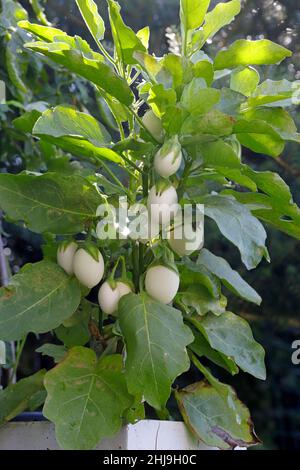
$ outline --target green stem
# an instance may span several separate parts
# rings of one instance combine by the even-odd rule
[[[143,244],[141,243],[139,243],[139,277],[143,274],[144,270],[144,248],[145,248]]]
[[[133,273],[133,279],[136,291],[140,290],[139,289],[139,248],[135,241],[134,243],[133,241],[132,251],[132,255]]]
[[[110,62],[116,67],[116,63],[114,59],[111,57],[104,47],[100,41],[97,41],[98,46],[100,50],[106,59]]]
[[[192,362],[197,368],[200,372],[202,372],[206,377],[206,370],[202,365],[200,362],[192,352],[189,352],[189,355]]]
[[[184,190],[186,181],[190,173],[190,171],[192,164],[192,160],[191,160],[186,163],[186,164],[181,180],[177,190],[178,196],[179,201],[183,195]]]
[[[137,71],[130,81],[129,85],[131,86],[133,83],[134,85],[134,83],[140,75],[142,73],[139,71]]]
[[[141,173],[142,173],[142,170],[133,162],[127,157],[123,154],[125,153],[123,151],[122,155],[121,155],[125,162],[126,162],[133,168],[137,171]]]
[[[14,365],[12,369],[12,372],[9,381],[9,383],[12,383],[14,378],[16,375],[22,353],[27,339],[27,335],[18,343],[16,359]]]

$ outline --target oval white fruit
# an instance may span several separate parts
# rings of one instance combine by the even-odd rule
[[[78,248],[78,245],[74,242],[69,243],[66,247],[60,246],[57,251],[57,261],[58,265],[64,269],[67,274],[72,275],[73,273],[73,264],[74,256]]]
[[[154,113],[152,110],[148,110],[145,114],[142,119],[142,121],[144,125],[155,139],[159,142],[162,143],[164,140],[164,132],[161,121]]]
[[[149,268],[146,274],[145,281],[145,287],[146,291],[152,298],[165,304],[169,304],[173,300],[177,293],[179,288],[180,279],[178,274],[173,270],[162,265],[158,265]]]
[[[178,152],[177,150],[172,150],[166,155],[162,155],[162,151],[160,149],[156,154],[154,160],[154,166],[155,170],[161,177],[165,178],[169,177],[177,172],[181,165],[182,159],[182,151]]]
[[[173,186],[169,187],[162,192],[157,194],[156,186],[153,186],[149,192],[148,201],[148,210],[150,214],[153,223],[157,223],[166,224],[170,222],[172,218],[176,215],[179,209],[177,192]]]
[[[80,283],[89,288],[91,288],[95,286],[102,280],[104,272],[104,260],[99,250],[99,257],[97,262],[84,248],[80,248],[75,254],[73,263],[73,267],[74,273]]]
[[[118,305],[121,298],[126,295],[132,292],[132,290],[129,285],[121,281],[117,281],[115,289],[112,288],[110,284],[106,281],[99,290],[98,297],[99,304],[103,312],[107,314],[107,315],[111,315],[115,313],[118,309]]]
[[[124,296],[128,294],[132,293],[132,290],[129,285],[121,281],[117,281],[117,288],[119,292],[119,299],[120,299]]]
[[[103,312],[109,315],[113,314],[117,309],[118,308],[118,304],[120,297],[120,292],[117,286],[114,290],[107,281],[101,287],[99,290],[98,297],[99,304]]]
[[[202,249],[204,242],[204,238],[203,227],[199,226],[195,231],[191,232],[189,237],[185,236],[183,229],[181,225],[179,232],[177,234],[177,230],[173,230],[168,233],[168,242],[173,251],[182,257],[187,256],[198,250]]]

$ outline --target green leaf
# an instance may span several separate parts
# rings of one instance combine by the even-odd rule
[[[111,138],[105,128],[94,118],[91,115],[77,111],[71,107],[57,106],[58,107],[45,111],[34,127],[34,133],[39,135],[42,134],[49,135],[56,137],[70,136],[84,139],[97,146],[110,142]]]
[[[251,67],[239,67],[233,71],[231,75],[230,86],[231,89],[248,97],[255,91],[259,83],[260,79],[259,73],[255,69]]]
[[[193,78],[193,80],[187,85],[185,87],[182,94],[181,101],[182,106],[190,113],[197,116],[208,113],[215,105],[219,102],[221,94],[219,90],[212,88],[207,88],[206,81],[202,78]]]
[[[54,331],[58,339],[63,342],[66,347],[70,348],[74,346],[83,346],[87,344],[90,338],[90,334],[88,326],[88,321],[89,319],[84,315],[80,322],[70,326],[61,325]]]
[[[0,206],[6,213],[9,218],[16,221],[23,220],[30,229],[39,233],[48,232],[56,234],[73,234],[77,232],[81,232],[85,226],[96,218],[96,210],[102,200],[95,187],[84,178],[76,175],[72,176],[64,176],[54,173],[49,173],[39,176],[24,174],[15,175],[9,174],[0,174]]]
[[[180,291],[185,290],[189,285],[196,284],[200,284],[204,286],[209,292],[211,296],[217,298],[221,291],[221,286],[220,282],[216,276],[215,276],[207,269],[202,265],[197,264],[187,257],[185,257],[182,262],[182,263],[177,265],[179,269],[180,273]]]
[[[196,29],[202,25],[206,13],[210,3],[210,0],[180,0],[180,17],[182,26],[184,31],[188,32],[190,30]]]
[[[41,370],[33,375],[24,379],[19,380],[17,384],[12,384],[3,390],[0,390],[0,427],[6,423],[28,408],[30,401],[34,395],[44,389],[43,382],[46,371],[45,370]]]
[[[32,133],[34,125],[42,113],[40,111],[33,109],[35,110],[28,111],[24,113],[20,116],[12,121],[15,128],[19,131],[26,133]]]
[[[245,119],[241,119],[234,125],[234,130],[240,143],[254,152],[271,156],[275,158],[281,154],[284,148],[285,144],[279,133],[275,128],[265,121],[261,120],[254,120],[250,121]]]
[[[203,162],[206,166],[216,168],[221,167],[234,168],[238,168],[240,165],[240,161],[238,156],[231,145],[223,140],[217,140],[213,142],[208,142],[204,144],[197,147],[198,148],[203,160]]]
[[[111,140],[110,136],[104,127],[94,118],[90,115],[85,113],[79,112],[70,107],[58,106],[52,109],[45,111],[35,124],[33,129],[33,133],[41,137],[45,140],[62,148],[66,151],[70,151],[80,156],[82,155],[93,158],[103,158],[108,159],[117,163],[123,162],[122,158],[115,152],[108,147]]]
[[[48,394],[43,412],[46,417],[55,423],[57,441],[61,447],[67,450],[86,450],[94,448],[103,438],[110,438],[120,430],[122,423],[122,414],[129,408],[133,401],[127,391],[124,374],[122,372],[122,359],[121,355],[106,356],[98,361],[95,354],[91,349],[80,347],[74,347],[68,354],[63,362],[46,374],[45,381],[45,386]]]
[[[160,85],[153,85],[149,91],[149,95],[148,102],[151,107],[157,116],[161,117],[165,114],[168,107],[176,104],[177,99],[175,90],[171,89],[165,89],[163,85],[159,84]]]
[[[33,34],[43,41],[45,41],[52,42],[56,36],[67,36],[67,34],[63,31],[59,29],[51,27],[38,24],[31,23],[28,21],[20,21],[18,24],[19,27]]]
[[[40,333],[44,333],[59,326],[64,320],[72,315],[78,307],[81,297],[81,291],[78,281],[73,277],[68,276],[56,263],[45,260],[37,263],[25,265],[19,273],[12,277],[9,286],[0,288],[0,336],[2,340],[9,341],[22,339],[28,332]]]
[[[264,106],[279,106],[279,107],[292,105],[292,98],[295,93],[296,97],[299,92],[300,83],[299,81],[293,82],[286,80],[275,81],[268,79],[259,85],[252,95],[245,104],[246,109],[253,107]]]
[[[224,369],[233,375],[238,374],[239,370],[235,363],[232,359],[221,353],[217,351],[212,348],[207,340],[199,331],[192,327],[193,334],[195,338],[193,344],[189,345],[189,349],[195,353],[199,358],[204,357],[208,358],[212,362],[220,367]]]
[[[203,116],[198,117],[191,116],[186,119],[183,124],[181,130],[182,135],[188,134],[195,135],[224,136],[228,136],[232,134],[233,130],[233,125],[234,121],[232,117],[225,114],[217,110],[213,110]]]
[[[282,46],[265,39],[253,41],[240,39],[234,42],[228,49],[220,51],[216,56],[214,64],[215,70],[219,70],[238,67],[238,66],[278,64],[284,59],[292,56],[292,52]]]
[[[241,108],[245,102],[245,97],[241,94],[234,91],[229,88],[224,88],[224,86],[221,90],[221,98],[220,102],[216,105],[216,109],[224,113],[234,117],[238,116],[241,110]]]
[[[77,5],[83,18],[95,41],[98,43],[104,38],[105,29],[105,25],[103,20],[98,11],[97,4],[92,0],[76,0]]]
[[[210,379],[195,383],[175,393],[178,405],[185,422],[189,430],[199,439],[209,446],[216,447],[226,450],[235,448],[236,446],[246,447],[260,443],[254,432],[253,426],[248,408],[239,400],[233,388],[218,381],[207,372],[206,376]]]
[[[239,14],[241,9],[241,4],[240,0],[233,0],[226,3],[220,3],[210,12],[205,15],[203,28],[200,30],[195,32],[192,38],[194,49],[198,49],[202,48],[205,43],[209,38],[213,38],[217,32],[225,26],[229,24],[233,21],[235,16]]]
[[[210,60],[206,60],[206,55],[204,54],[202,60],[196,62],[193,67],[193,73],[194,77],[199,78],[204,78],[207,84],[207,86],[209,86],[213,83],[214,77],[214,71],[213,64]],[[199,55],[199,52],[196,54]]]
[[[149,26],[148,26],[141,28],[136,34],[139,39],[146,50],[148,50],[149,46],[150,36],[150,30]]]
[[[45,344],[40,347],[36,350],[36,352],[41,354],[44,356],[48,356],[52,358],[53,358],[55,363],[59,363],[65,356],[68,350],[64,347],[66,346],[52,344],[48,343],[50,344]]]
[[[294,202],[289,187],[278,174],[271,172],[257,172],[247,167],[244,171],[247,176],[251,178],[262,192],[254,194],[252,193],[243,193],[227,190],[226,193],[230,194],[243,204],[249,204],[249,207],[254,206],[251,210],[255,216],[285,233],[300,240],[300,209]]]
[[[119,324],[126,343],[126,378],[129,392],[133,395],[142,395],[149,404],[157,409],[162,409],[169,397],[171,390],[171,386],[176,377],[190,368],[186,346],[194,340],[189,328],[184,325],[180,311],[153,300],[144,293],[139,295],[131,294],[122,298],[119,304]]]
[[[137,63],[134,53],[138,51],[145,52],[146,49],[141,41],[131,28],[124,24],[122,17],[120,13],[120,5],[116,1],[112,0],[108,0],[109,16],[112,33],[118,57],[125,66],[129,64],[133,65]]]
[[[208,289],[200,284],[201,285],[190,285],[185,292],[180,292],[177,296],[177,298],[186,308],[194,310],[198,315],[202,316],[210,312],[214,313],[216,315],[220,315],[225,311],[227,304],[227,300],[224,296],[220,294],[217,296],[212,296]]]
[[[111,67],[103,62],[103,57],[99,54],[94,53],[89,47],[87,43],[77,36],[75,38],[67,36],[56,36],[54,42],[37,42],[27,43],[26,47],[32,50],[43,54],[48,57],[56,63],[62,65],[74,73],[92,82],[102,90],[112,96],[116,98],[123,104],[128,106],[132,104],[133,100],[133,94],[129,86],[125,80],[116,75]]]
[[[264,121],[274,129],[278,133],[281,138],[285,140],[289,140],[299,142],[299,134],[297,134],[297,128],[293,119],[289,113],[285,110],[281,108],[264,108],[252,109],[242,114],[247,120],[251,121],[255,121],[259,120]]]
[[[251,213],[249,209],[232,198],[218,195],[209,195],[201,199],[205,207],[205,215],[214,220],[218,226],[221,233],[237,247],[240,251],[242,260],[248,270],[255,268],[266,254],[266,233],[262,225]]]
[[[255,304],[260,305],[262,300],[260,296],[256,292],[246,281],[244,281],[237,271],[233,270],[229,264],[225,259],[216,256],[207,249],[202,249],[199,255],[197,260],[197,264],[202,265],[206,268],[212,273],[220,279],[225,286],[237,295],[246,300]]]
[[[244,371],[259,379],[266,380],[266,372],[264,360],[265,356],[265,352],[262,346],[254,340],[252,332],[250,327],[246,320],[230,312],[226,312],[217,318],[214,314],[209,314],[204,317],[198,317],[190,320],[206,338],[212,348],[233,359],[238,366]]]
[[[7,72],[10,80],[16,89],[17,94],[20,98],[22,102],[31,99],[32,92],[29,88],[26,83],[26,76],[27,62],[28,58],[22,49],[23,45],[21,40],[17,33],[12,33],[10,39],[6,44],[4,51],[5,55]]]

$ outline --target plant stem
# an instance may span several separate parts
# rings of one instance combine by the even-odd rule
[[[27,335],[19,342],[18,342],[16,358],[14,365],[12,369],[11,375],[9,381],[9,383],[14,383],[16,378],[17,371],[19,364],[20,359],[25,345],[27,339]]]
[[[134,241],[132,247],[132,255],[133,275],[133,279],[136,291],[140,290],[139,289],[139,268],[140,270],[139,263],[139,248],[138,244]]]
[[[104,47],[100,41],[97,41],[98,46],[100,50],[106,59],[110,62],[115,66],[116,66],[116,62],[115,61],[109,54]]]
[[[179,201],[183,195],[184,190],[185,186],[186,179],[188,178],[192,164],[192,160],[191,160],[187,162],[179,185],[177,190],[178,196]]]
[[[142,170],[133,162],[126,156],[125,156],[123,151],[122,155],[121,155],[125,162],[129,164],[133,168],[137,171],[141,173],[142,173]]]

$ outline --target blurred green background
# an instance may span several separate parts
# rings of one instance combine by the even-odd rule
[[[250,408],[257,432],[267,449],[300,449],[300,366],[293,365],[291,360],[293,340],[300,339],[300,242],[268,228],[269,247],[272,263],[263,262],[255,272],[243,272],[237,251],[219,238],[213,227],[209,227],[209,236],[205,243],[212,251],[225,257],[239,270],[261,295],[265,301],[259,309],[231,298],[231,309],[250,320],[256,338],[265,347],[267,355],[268,378],[266,382],[261,382],[244,374],[236,378],[223,377],[238,389],[240,398],[244,400]],[[101,109],[95,105],[95,98],[84,82],[58,69],[54,71],[43,61],[23,51],[22,44],[26,37],[7,37],[7,17],[0,13],[0,78],[10,84],[8,91],[9,106],[0,106],[0,171],[16,173],[25,169],[38,169],[42,171],[63,165],[64,159],[63,155],[46,155],[37,143],[16,133],[11,123],[12,119],[35,102],[47,101],[51,103],[69,102],[82,109],[86,108],[97,117],[101,116]],[[243,6],[242,12],[233,24],[216,36],[212,44],[206,46],[207,53],[214,55],[216,49],[223,47],[242,37],[257,39],[265,37],[290,48],[294,53],[294,57],[279,67],[268,67],[267,74],[272,79],[300,79],[300,2],[293,0],[242,0]],[[158,55],[165,53],[170,49],[177,50],[179,37],[178,22],[179,0],[120,0],[126,22],[136,31],[149,23],[151,30],[151,51]],[[281,158],[276,160],[246,151],[244,158],[257,169],[268,169],[278,172],[291,186],[295,201],[300,205],[300,150],[298,145],[289,144]],[[3,222],[2,232],[12,272],[16,272],[24,263],[41,259],[40,237],[22,229]],[[42,3],[49,21],[71,34],[79,34],[93,44],[78,12],[74,0],[49,0]],[[30,355],[27,347],[21,363],[20,376],[26,375],[40,366],[40,359]],[[20,1],[34,19],[34,1]],[[102,15],[106,17],[105,0],[96,0]],[[294,117],[300,130],[300,110],[295,108]],[[110,39],[108,31],[106,39],[109,46]],[[211,0],[211,7],[219,2]],[[0,0],[3,6],[8,0]]]

